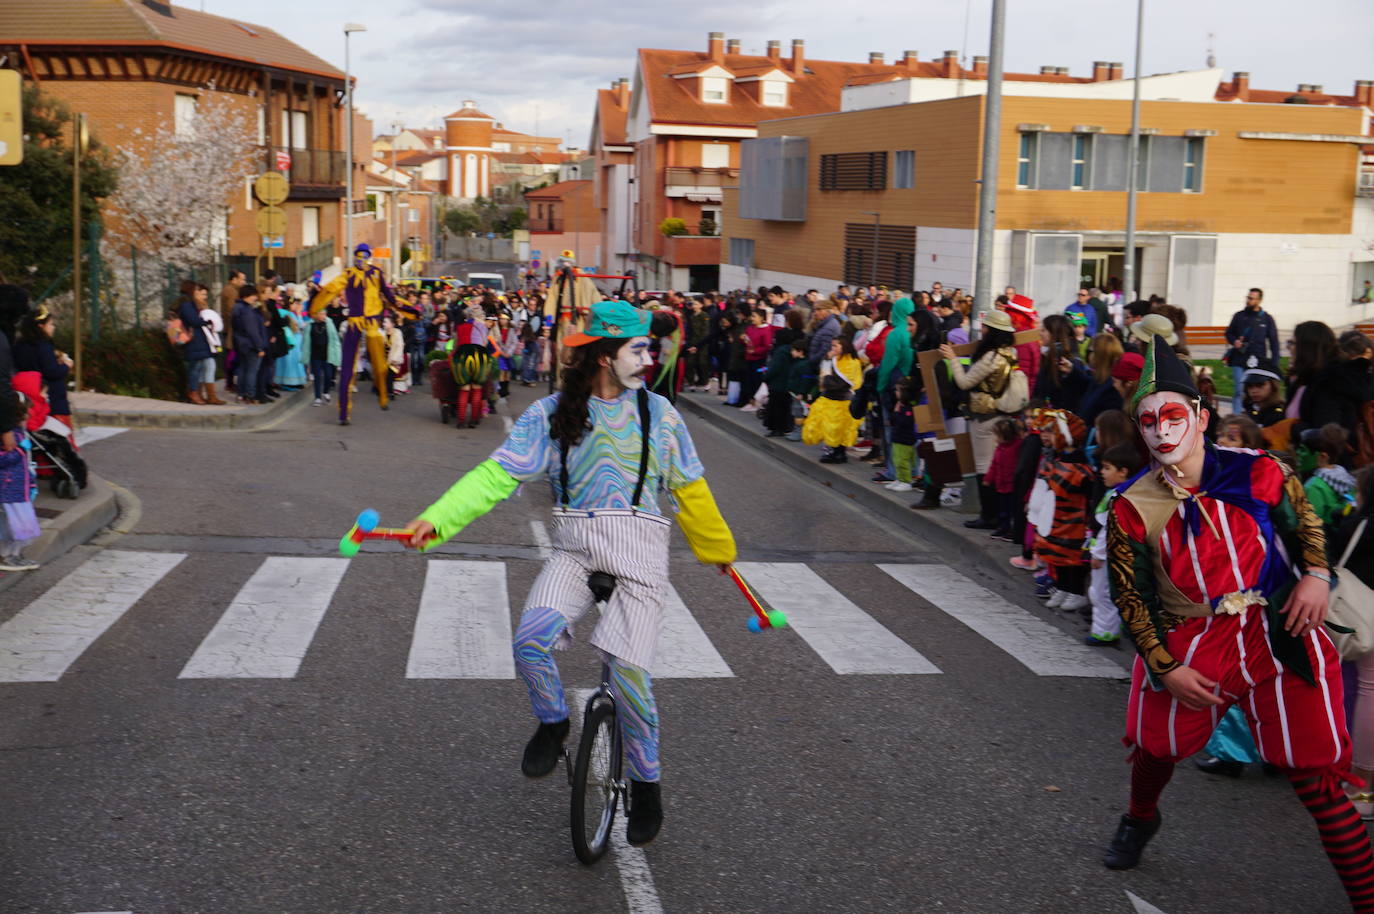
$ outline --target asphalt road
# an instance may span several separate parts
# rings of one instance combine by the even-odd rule
[[[699,421],[688,419],[713,488],[759,583],[778,604],[800,601],[794,629],[748,635],[744,602],[720,574],[697,565],[675,531],[671,579],[692,620],[729,675],[657,678],[663,729],[665,831],[643,853],[614,852],[591,869],[576,863],[568,839],[568,788],[563,773],[532,783],[519,774],[519,753],[533,726],[523,688],[515,679],[411,678],[407,665],[430,565],[469,562],[505,581],[509,619],[515,619],[538,568],[548,493],[531,485],[431,558],[380,545],[341,566],[334,545],[361,507],[378,508],[384,523],[404,523],[503,437],[499,416],[474,432],[441,425],[428,393],[416,391],[384,414],[361,396],[352,427],[338,427],[332,409],[303,407],[273,428],[242,433],[131,431],[89,445],[92,467],[142,500],[136,531],[79,549],[0,594],[0,646],[29,614],[126,603],[47,682],[0,677],[0,892],[3,914],[110,912],[141,914],[442,914],[453,911],[867,911],[1071,914],[1329,912],[1347,909],[1307,817],[1284,783],[1253,774],[1237,781],[1212,779],[1184,764],[1165,796],[1166,825],[1136,872],[1109,873],[1098,860],[1124,803],[1127,773],[1120,736],[1127,686],[1119,677],[1037,675],[1022,661],[1059,635],[1067,657],[1082,658],[1078,626],[982,570],[995,556],[942,554]],[[290,625],[316,612],[297,650],[248,642],[213,653],[233,609],[251,613],[265,599],[250,583],[275,568],[336,577],[292,591]],[[936,565],[983,590],[962,613],[999,611],[1027,625],[1025,649],[961,621],[878,565]],[[584,645],[559,657],[569,688],[593,686],[598,662]],[[938,672],[841,672],[881,656],[907,670],[913,654]],[[161,565],[140,590],[108,570]],[[469,599],[500,615],[499,585]],[[253,662],[285,663],[286,670],[253,673]],[[213,672],[216,661],[241,665],[236,675]],[[851,615],[837,623],[818,616],[837,607]],[[517,387],[512,411],[533,398]]]

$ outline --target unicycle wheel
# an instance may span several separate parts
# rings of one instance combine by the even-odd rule
[[[599,702],[585,715],[573,773],[571,809],[571,829],[573,846],[577,857],[583,864],[592,865],[607,852],[619,796],[615,785],[619,775],[619,739],[613,706],[607,702]]]

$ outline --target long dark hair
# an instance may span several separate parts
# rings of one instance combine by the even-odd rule
[[[1294,327],[1294,348],[1289,370],[1294,380],[1294,387],[1311,384],[1317,375],[1337,358],[1338,348],[1336,337],[1329,326],[1319,321],[1304,321]]]
[[[551,439],[570,448],[578,444],[590,426],[589,419],[588,401],[592,393],[594,381],[601,367],[600,361],[603,356],[613,359],[627,340],[620,338],[606,338],[580,346],[567,348],[567,361],[561,371],[562,389],[554,412],[550,420]]]
[[[938,322],[932,313],[924,309],[918,309],[911,315],[916,324],[916,329],[912,337],[912,348],[917,352],[935,349],[943,342],[942,335]]]
[[[1015,345],[1015,336],[1011,332],[991,327],[985,326],[980,340],[971,360],[971,364],[976,364],[986,353]]]

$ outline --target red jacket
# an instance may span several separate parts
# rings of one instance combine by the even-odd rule
[[[985,475],[985,482],[993,487],[998,494],[1011,494],[1014,490],[1014,479],[1020,444],[1020,439],[1012,441],[999,441]]]

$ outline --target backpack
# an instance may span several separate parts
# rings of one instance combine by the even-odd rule
[[[172,316],[165,322],[165,331],[167,339],[173,345],[184,345],[190,341],[191,335],[178,316]]]
[[[1003,391],[994,401],[997,410],[1002,413],[1013,414],[1020,412],[1027,404],[1029,400],[1029,390],[1028,379],[1025,373],[1018,368],[1012,368]]]

